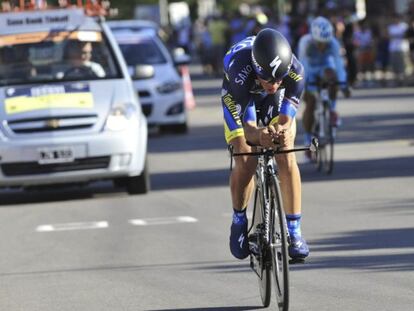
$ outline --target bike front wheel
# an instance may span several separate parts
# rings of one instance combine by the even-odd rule
[[[272,270],[274,278],[274,287],[279,311],[287,311],[289,307],[289,268],[286,221],[284,212],[279,183],[276,177],[273,177],[270,187],[270,195],[271,213],[270,217],[271,221],[271,245],[270,243],[272,262]]]

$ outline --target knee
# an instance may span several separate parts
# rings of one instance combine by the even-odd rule
[[[291,153],[292,154],[281,154],[276,156],[276,161],[280,172],[283,173],[288,173],[292,171],[293,171],[293,169],[297,164],[295,155]]]
[[[250,156],[241,156],[239,157],[235,157],[235,169],[240,172],[242,172],[247,175],[253,175],[255,171],[257,162],[255,158]]]

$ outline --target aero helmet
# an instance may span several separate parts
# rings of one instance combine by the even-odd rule
[[[265,28],[258,33],[254,41],[252,51],[252,60],[253,66],[258,77],[266,81],[276,82],[284,78],[288,73],[290,69],[292,61],[292,51],[289,43],[285,37],[279,32],[273,29]]]
[[[313,39],[317,42],[326,43],[332,40],[333,36],[333,29],[332,25],[329,20],[321,16],[314,19],[311,24],[311,34]]]

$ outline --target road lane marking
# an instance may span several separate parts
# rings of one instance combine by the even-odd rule
[[[106,221],[97,221],[95,222],[83,222],[69,223],[53,224],[39,225],[36,229],[37,232],[45,232],[62,231],[79,230],[96,229],[107,228],[108,226],[108,222]]]
[[[186,223],[194,223],[199,221],[195,218],[190,216],[179,216],[177,217],[153,218],[139,219],[131,219],[128,221],[131,225],[138,226],[163,225],[167,224]]]

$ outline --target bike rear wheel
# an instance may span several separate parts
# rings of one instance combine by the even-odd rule
[[[279,311],[287,311],[289,307],[289,264],[287,238],[287,229],[280,188],[279,183],[275,176],[273,176],[270,186],[270,202],[271,206],[270,221],[271,245],[272,263],[272,270],[274,278],[274,286]]]

